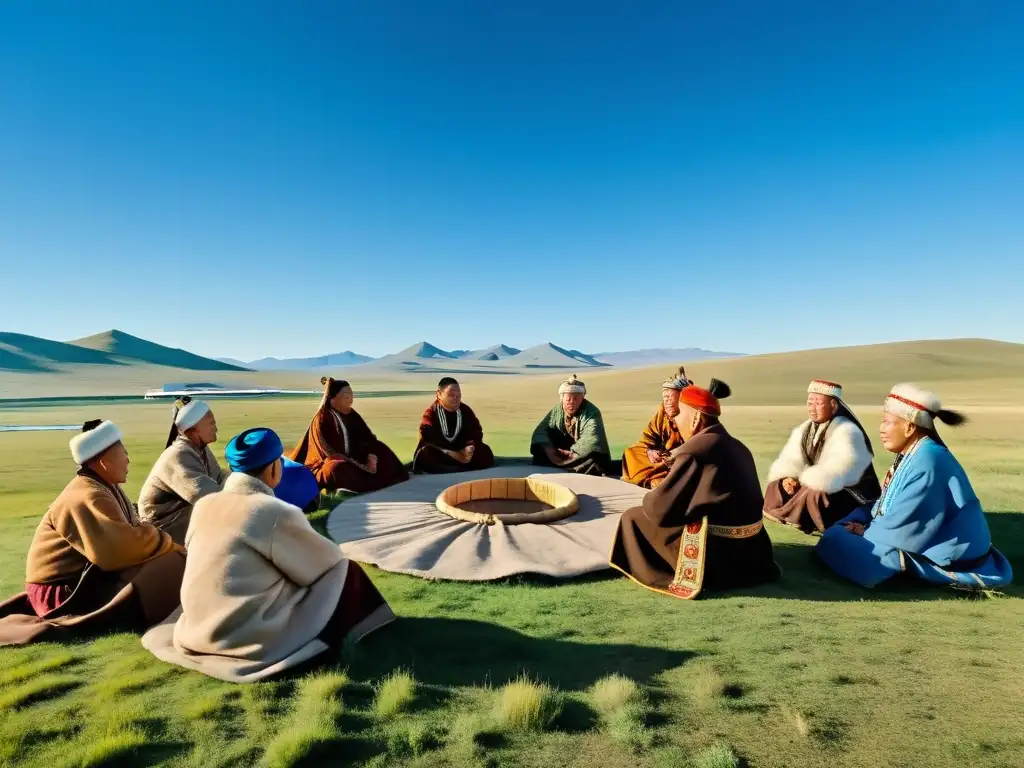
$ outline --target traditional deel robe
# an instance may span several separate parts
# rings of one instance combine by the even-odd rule
[[[769,469],[764,511],[767,518],[798,527],[806,533],[822,532],[860,506],[875,501],[880,493],[880,486],[872,462],[873,457],[865,435],[859,425],[850,417],[838,415],[825,424],[815,424],[808,420],[794,430],[778,458]],[[795,478],[801,485],[794,494],[787,493],[781,485],[784,478]]]
[[[660,452],[671,452],[683,444],[683,439],[678,430],[673,419],[667,415],[662,404],[645,429],[638,443],[626,449],[622,461],[623,466],[622,480],[645,488],[653,488],[667,477],[670,469],[670,463],[652,464],[647,455],[647,450],[656,450]]]
[[[408,472],[391,449],[376,437],[359,414],[353,410],[344,416],[328,404],[324,404],[317,412],[302,439],[290,457],[293,461],[304,464],[313,472],[320,487],[329,490],[344,490],[356,493],[378,490],[408,479]],[[378,461],[377,472],[371,473],[365,469],[369,454],[377,455]]]
[[[222,469],[208,446],[199,448],[185,435],[179,434],[162,453],[142,486],[138,507],[141,520],[156,526],[170,534],[176,543],[183,544],[194,504],[203,497],[221,490],[226,479],[230,473]]]
[[[554,466],[545,453],[545,446],[571,451],[578,457],[570,463],[558,467],[581,474],[600,475],[609,474],[612,466],[610,451],[600,410],[588,400],[584,400],[576,416],[568,419],[560,402],[552,408],[536,427],[532,436],[530,449],[534,464],[545,466]],[[622,469],[618,469],[613,474],[618,475]]]
[[[675,597],[692,600],[708,589],[722,589],[746,586],[774,580],[781,573],[773,558],[772,544],[762,524],[763,499],[753,458],[746,445],[729,435],[722,424],[715,424],[687,440],[678,451],[678,457],[665,480],[645,496],[642,506],[624,511],[611,549],[610,564],[644,587]]]
[[[948,449],[929,436],[917,442],[905,455],[899,456],[886,477],[881,496],[874,504],[860,507],[826,532],[816,546],[816,553],[827,565],[844,577],[864,587],[871,588],[900,573],[909,573],[932,583],[982,588],[1005,587],[1012,579],[1012,568],[1004,556],[992,546],[989,529],[978,499],[962,467]],[[843,527],[846,522],[858,522],[866,527],[863,535],[854,534]]]
[[[435,402],[423,414],[419,428],[419,441],[413,458],[413,471],[435,474],[487,469],[494,465],[493,451],[483,441],[482,425],[470,407],[463,403],[456,412],[448,412],[439,402]],[[470,445],[474,445],[474,454],[470,461],[464,464],[444,454],[440,449],[461,451]]]
[[[299,509],[276,498],[270,488],[258,479],[238,471],[230,476],[223,491],[204,498],[195,507],[186,539],[188,557],[181,589],[181,607],[143,636],[143,645],[160,659],[230,682],[253,682],[301,664],[332,647],[355,641],[395,619],[393,612],[359,566],[342,556],[339,546],[317,533]]]
[[[102,630],[141,630],[163,619],[177,606],[184,563],[183,551],[166,532],[139,521],[135,508],[120,488],[111,486],[85,468],[74,477],[44,515],[30,544],[26,565],[26,592],[0,605],[0,645],[79,636]]]

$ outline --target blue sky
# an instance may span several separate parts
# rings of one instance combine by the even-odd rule
[[[425,338],[446,348],[552,341],[592,352],[675,345],[756,352],[929,337],[982,336],[1024,342],[1024,2],[987,2],[475,2],[39,2],[8,0],[0,10],[0,329],[67,340],[113,327],[210,356],[304,356],[350,349],[379,356]]]

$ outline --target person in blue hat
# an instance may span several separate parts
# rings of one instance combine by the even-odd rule
[[[195,505],[185,541],[188,552],[179,610],[144,635],[143,645],[160,659],[231,682],[250,682],[279,674],[347,641],[354,642],[394,620],[395,615],[359,565],[344,558],[338,546],[315,531],[299,508],[274,496],[283,475],[283,446],[277,434],[269,428],[257,427],[238,434],[227,446],[226,457],[232,471],[222,491],[200,499]]]

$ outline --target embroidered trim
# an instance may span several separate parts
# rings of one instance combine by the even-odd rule
[[[333,415],[342,435],[343,441],[343,453],[346,457],[350,455],[350,444],[348,430],[340,414],[332,409],[332,415]]]
[[[880,497],[872,509],[872,518],[884,515],[885,509],[885,503],[888,499],[888,491],[893,480],[894,480],[899,469],[905,462],[909,458],[915,453],[923,442],[929,438],[925,437],[917,441],[907,453],[898,455],[895,461],[887,472],[882,485]]]
[[[763,521],[760,520],[747,526],[731,526],[709,525],[709,531],[710,535],[723,538],[740,539],[749,538],[758,534],[763,528]]]
[[[693,599],[701,592],[703,582],[706,554],[706,541],[709,530],[708,520],[705,516],[700,522],[692,522],[685,525],[681,536],[679,554],[674,578],[667,588],[669,593],[682,599]]]
[[[934,416],[934,412],[922,404],[913,401],[892,393],[890,393],[887,398],[895,400],[906,405]]]
[[[450,443],[454,441],[461,431],[462,427],[462,415],[461,406],[456,412],[456,421],[454,430],[450,435],[448,432],[446,413],[442,405],[438,403],[435,408],[440,426],[440,430],[444,439]]]

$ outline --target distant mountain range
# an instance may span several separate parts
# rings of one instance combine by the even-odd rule
[[[308,370],[320,368],[355,366],[373,361],[375,358],[347,351],[316,357],[284,359],[266,357],[247,362],[236,360],[232,358],[216,358],[221,362],[254,370]]]
[[[746,356],[741,353],[721,352],[692,348],[664,348],[646,349],[631,351],[594,353],[593,357],[601,361],[617,367],[640,367],[652,365],[692,362]]]
[[[184,350],[164,346],[115,330],[68,342],[60,342],[23,334],[0,332],[0,370],[27,372],[52,372],[66,365],[122,366],[147,364],[179,369],[209,371],[243,371],[245,367],[199,356]]]

